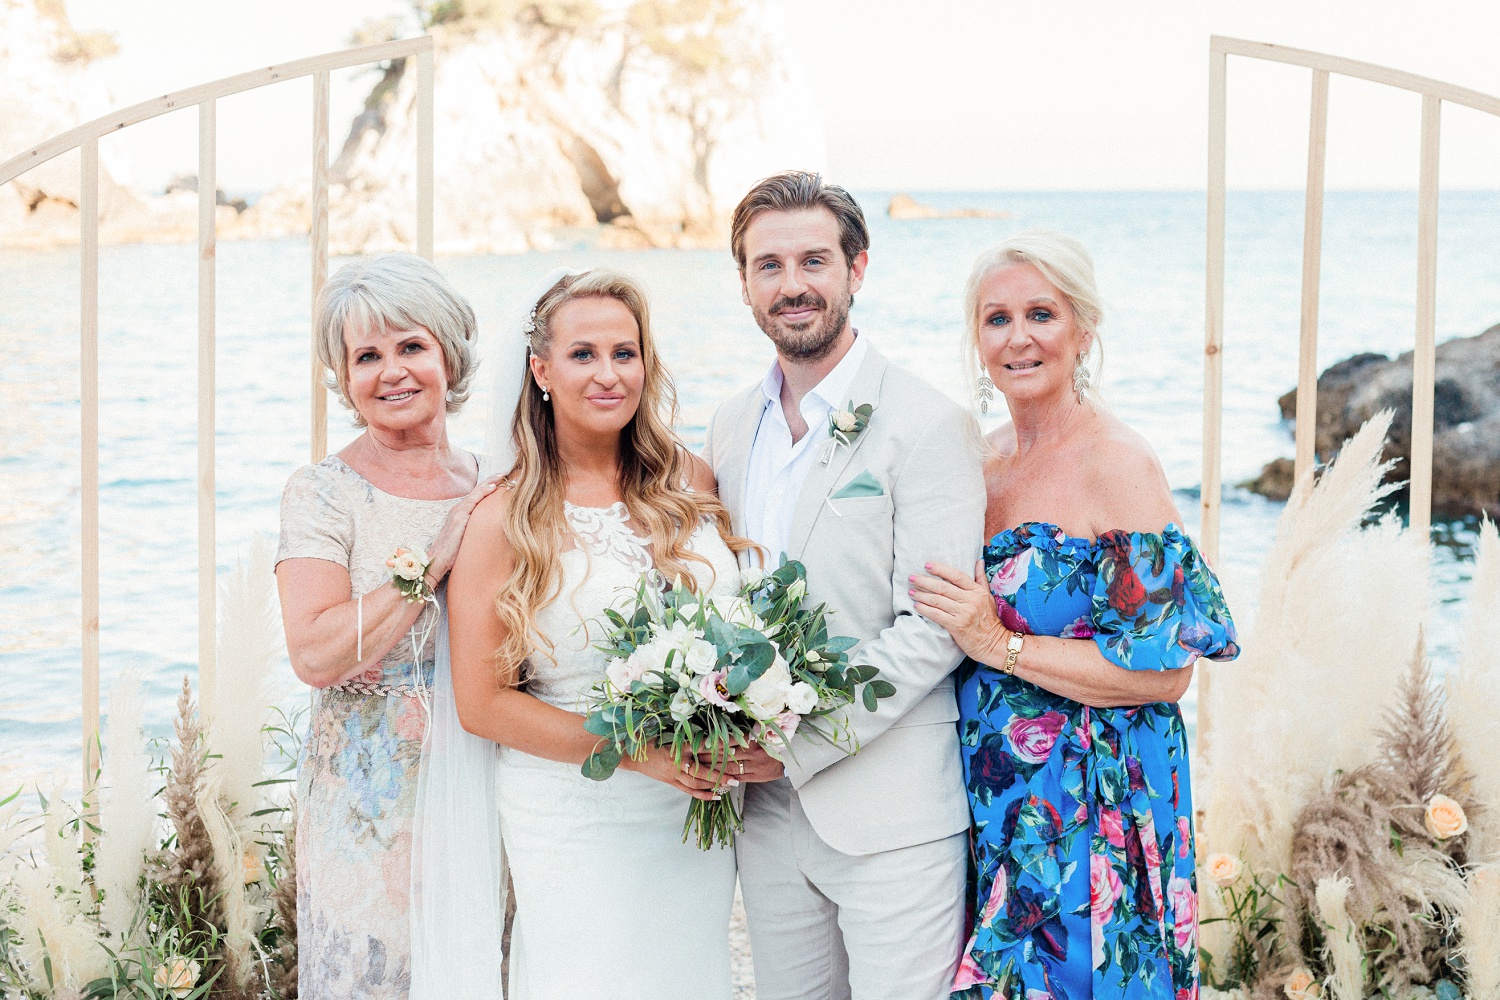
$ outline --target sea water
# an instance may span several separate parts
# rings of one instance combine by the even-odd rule
[[[1203,194],[1114,192],[935,194],[920,198],[939,207],[977,207],[1010,213],[1008,218],[894,221],[883,213],[889,193],[861,194],[872,230],[870,264],[853,312],[854,324],[887,354],[961,400],[969,397],[958,356],[964,333],[959,301],[970,264],[980,250],[1021,229],[1040,225],[1074,234],[1092,250],[1105,303],[1103,391],[1111,408],[1148,438],[1160,457],[1189,531],[1197,532],[1202,420],[1205,228]],[[165,735],[182,678],[194,675],[196,655],[196,252],[190,245],[105,247],[100,262],[100,522],[102,690],[131,667],[146,677],[148,728]],[[0,251],[0,391],[0,794],[60,771],[76,789],[80,746],[78,258],[77,250]],[[279,496],[288,474],[308,460],[310,254],[304,240],[221,244],[218,250],[217,431],[217,549],[221,573],[277,528]],[[1233,487],[1271,459],[1293,453],[1275,399],[1295,384],[1300,295],[1302,195],[1271,191],[1229,195],[1226,278],[1222,556],[1219,568],[1243,634],[1251,620],[1257,577],[1282,506]],[[742,300],[728,251],[604,251],[580,233],[562,235],[551,253],[440,259],[439,264],[477,309],[486,356],[500,349],[528,290],[552,267],[605,265],[631,272],[650,290],[653,325],[679,391],[681,434],[696,448],[717,403],[763,375],[773,354]],[[1330,193],[1325,218],[1319,368],[1359,351],[1398,353],[1411,348],[1415,319],[1416,197],[1414,192]],[[1474,334],[1500,321],[1500,192],[1451,192],[1440,202],[1438,340]],[[1438,524],[1432,643],[1439,665],[1451,660],[1465,601],[1476,524],[1472,521]],[[480,367],[473,400],[451,423],[454,441],[472,450],[483,445],[490,373]],[[272,678],[285,708],[306,704],[307,692],[283,661]],[[356,434],[344,410],[330,400],[329,445],[334,452]]]

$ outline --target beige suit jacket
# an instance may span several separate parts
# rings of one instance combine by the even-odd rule
[[[846,854],[864,855],[930,842],[967,829],[969,812],[961,775],[953,671],[963,656],[946,632],[915,613],[907,578],[933,560],[968,570],[981,552],[985,498],[977,429],[970,414],[929,384],[889,362],[872,345],[851,386],[852,403],[875,406],[869,425],[848,447],[839,446],[828,463],[814,466],[799,495],[787,555],[807,566],[810,602],[826,602],[833,612],[829,632],[861,640],[850,654],[854,662],[874,665],[897,690],[872,713],[857,704],[846,711],[860,748],[854,756],[823,742],[796,736],[786,770],[814,829],[827,844]],[[737,531],[743,532],[748,461],[765,399],[757,384],[726,400],[710,422],[705,452]],[[883,495],[831,499],[834,493],[865,471],[883,487]],[[809,434],[826,435],[826,428],[813,427]]]

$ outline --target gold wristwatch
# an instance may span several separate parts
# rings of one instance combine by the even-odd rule
[[[1024,645],[1024,636],[1018,632],[1012,632],[1006,646],[1007,654],[1003,669],[1004,674],[1013,676],[1017,661]]]

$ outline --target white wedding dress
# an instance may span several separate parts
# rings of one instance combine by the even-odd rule
[[[607,996],[614,1000],[730,1000],[728,930],[736,877],[733,849],[702,850],[681,838],[690,797],[659,781],[622,769],[601,783],[582,776],[578,765],[544,760],[504,746],[499,751],[497,791],[501,834],[517,905],[510,955],[508,1000],[564,1000],[571,997]],[[633,532],[623,503],[607,508],[566,507],[565,513],[580,545],[560,554],[563,580],[558,599],[538,614],[538,627],[555,646],[553,660],[538,652],[530,659],[527,691],[554,706],[583,713],[589,688],[603,677],[605,656],[592,647],[602,638],[601,615],[652,566],[649,545]],[[739,582],[736,560],[711,524],[704,524],[692,536],[691,548],[712,563],[713,571],[691,564],[700,586],[716,594],[733,594]]]

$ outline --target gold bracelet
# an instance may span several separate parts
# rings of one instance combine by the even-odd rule
[[[1024,644],[1024,637],[1021,633],[1012,631],[1006,644],[1007,654],[1003,668],[1003,672],[1008,676],[1013,676],[1018,659]]]

